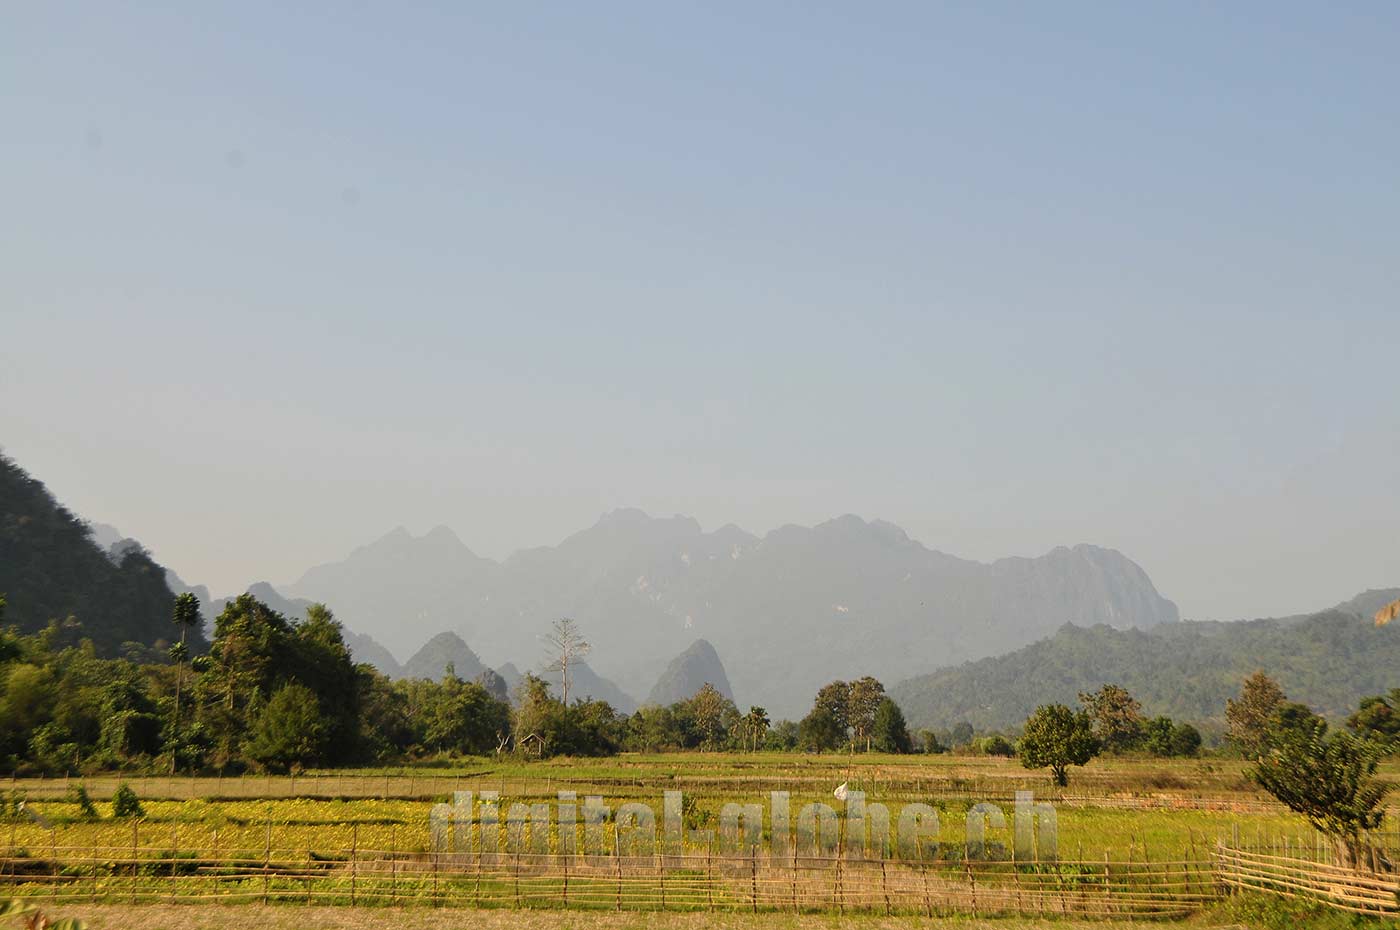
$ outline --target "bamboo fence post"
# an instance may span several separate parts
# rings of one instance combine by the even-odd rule
[[[711,838],[707,846],[706,855],[706,884],[709,910],[714,911],[714,880],[712,859],[713,845],[713,838]]]
[[[795,914],[799,913],[797,885],[797,875],[798,875],[795,843],[792,852],[791,875],[791,900],[793,912]]]
[[[358,822],[354,822],[352,826],[351,871],[351,906],[354,907],[357,903],[357,873],[358,851]]]
[[[891,913],[891,904],[889,895],[887,879],[886,860],[882,857],[880,862],[882,879],[881,882],[885,905],[885,915],[888,917]]]
[[[838,909],[838,913],[844,915],[844,888],[842,880],[842,858],[839,851],[835,855],[834,893],[837,900]]]
[[[757,862],[756,847],[750,853],[751,891],[751,896],[752,912],[756,914],[758,910]]]
[[[272,825],[269,817],[266,828],[265,855],[263,869],[263,900],[262,902],[265,906],[268,902],[269,882],[270,860]]]
[[[137,903],[137,883],[138,879],[137,860],[137,853],[139,838],[139,820],[133,820],[132,827],[132,836],[131,861],[130,865],[132,878],[131,895],[131,904]]]
[[[432,906],[436,907],[440,906],[439,893],[439,864],[440,852],[435,847],[431,853],[432,871]]]
[[[616,864],[616,910],[622,910],[622,864],[620,855],[619,840],[616,829],[614,829],[614,857]]]
[[[177,881],[178,839],[178,823],[172,823],[172,852],[170,866],[170,876],[171,880],[170,885],[170,903],[174,903],[176,899]]]

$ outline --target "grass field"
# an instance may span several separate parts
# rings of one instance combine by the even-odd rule
[[[677,789],[696,802],[687,815],[693,825],[713,827],[723,803],[767,803],[769,791],[790,791],[793,811],[809,801],[835,803],[831,790],[842,781],[892,810],[915,800],[939,809],[941,854],[953,863],[962,857],[968,808],[987,801],[1005,810],[1007,826],[988,829],[987,843],[1010,849],[1012,798],[1026,788],[1056,806],[1061,861],[1112,864],[1116,876],[1124,868],[1174,868],[1170,863],[1206,863],[1217,839],[1266,848],[1306,849],[1316,841],[1307,824],[1252,788],[1238,761],[1101,759],[1073,773],[1068,789],[1055,791],[1044,773],[1027,771],[1013,760],[948,756],[831,756],[672,754],[597,760],[507,761],[488,759],[388,770],[309,772],[290,777],[199,778],[126,776],[145,807],[140,820],[116,820],[107,801],[122,778],[13,780],[2,788],[26,798],[30,815],[0,825],[12,885],[24,894],[23,866],[60,872],[72,893],[53,901],[63,914],[74,908],[96,927],[141,924],[144,929],[222,927],[254,916],[260,927],[279,927],[314,913],[316,927],[431,927],[464,925],[450,905],[482,899],[481,879],[442,877],[395,863],[390,897],[382,873],[359,872],[358,900],[392,904],[406,899],[439,907],[357,909],[313,906],[347,902],[345,851],[355,849],[372,862],[423,863],[431,844],[429,811],[457,791],[499,791],[502,802],[553,800],[561,790],[600,795],[611,808],[634,800],[650,805],[660,823],[662,792]],[[599,887],[595,911],[528,910],[528,925],[506,910],[468,911],[471,926],[591,927],[790,926],[912,926],[913,918],[883,916],[876,896],[868,914],[841,922],[834,914],[724,913],[744,906],[742,882],[713,914],[613,912],[613,886]],[[283,899],[298,904],[264,909],[256,903],[172,907],[167,903],[206,890],[197,873],[222,862],[237,900]],[[1053,880],[1061,900],[1101,881],[1098,868]],[[85,819],[69,792],[81,783],[97,803],[99,819]],[[511,901],[511,875],[488,877],[486,900]],[[956,915],[955,926],[1039,926],[1028,918],[979,922]],[[1065,914],[1045,926],[1115,926],[1111,918],[1082,922]],[[1232,922],[1209,908],[1187,920],[1206,927]],[[576,875],[569,907],[587,896],[583,875]],[[270,879],[256,871],[270,860],[287,871]],[[775,876],[774,901],[780,911],[787,880]],[[518,861],[512,900],[521,902]],[[1183,912],[1202,900],[1199,884]],[[54,886],[35,885],[32,893],[54,894]],[[1393,762],[1384,772],[1393,782],[1400,774]]]

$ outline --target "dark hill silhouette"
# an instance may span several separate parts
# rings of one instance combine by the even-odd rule
[[[0,591],[7,599],[5,622],[26,633],[41,630],[52,620],[75,618],[79,625],[66,635],[71,638],[89,637],[101,655],[118,655],[127,641],[153,646],[176,639],[179,635],[171,620],[175,595],[166,582],[166,571],[140,545],[130,544],[111,554],[97,544],[87,524],[60,504],[45,486],[7,457],[0,455]],[[197,651],[206,645],[202,632],[194,629],[192,645]]]

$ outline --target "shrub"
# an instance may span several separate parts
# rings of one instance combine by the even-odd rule
[[[145,816],[145,812],[135,792],[127,783],[123,782],[117,788],[112,799],[113,816],[117,818],[140,818]]]
[[[79,819],[86,821],[95,821],[101,817],[83,785],[70,786],[68,794],[70,802],[76,804],[79,808]]]

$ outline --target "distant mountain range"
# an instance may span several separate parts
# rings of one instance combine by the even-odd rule
[[[1123,685],[1140,700],[1146,713],[1167,715],[1220,729],[1226,700],[1238,694],[1243,679],[1259,669],[1275,677],[1291,699],[1301,701],[1336,719],[1348,715],[1363,696],[1386,692],[1400,685],[1400,626],[1376,627],[1370,618],[1380,606],[1400,596],[1400,589],[1371,590],[1326,612],[1275,619],[1229,622],[1182,622],[1140,631],[1066,625],[1048,638],[1005,655],[943,669],[897,683],[890,691],[914,727],[946,728],[965,720],[981,731],[1018,728],[1037,705],[1055,702],[1074,705],[1078,694],[1111,683]]]
[[[803,714],[817,688],[831,680],[870,673],[888,682],[965,660],[1006,652],[1048,635],[1066,622],[1147,628],[1179,620],[1176,606],[1158,594],[1144,570],[1116,551],[1089,546],[1056,549],[1039,558],[1008,558],[984,564],[929,550],[891,524],[846,516],[812,527],[785,526],[759,538],[731,525],[706,534],[690,517],[652,518],[638,510],[618,510],[557,546],[525,550],[499,562],[476,556],[445,526],[416,538],[401,528],[353,552],[345,560],[313,568],[283,590],[294,597],[325,601],[351,630],[371,637],[397,655],[407,655],[440,631],[456,632],[489,662],[522,661],[533,668],[544,658],[539,638],[559,616],[575,617],[594,648],[588,663],[627,694],[646,695],[669,661],[700,636],[723,655],[736,696],[782,717]]]
[[[545,661],[539,637],[558,616],[574,616],[594,646],[587,663],[575,665],[571,694],[606,699],[620,710],[687,698],[707,681],[746,705],[764,704],[774,718],[803,715],[820,684],[870,673],[884,680],[915,726],[949,726],[963,719],[984,730],[1014,728],[1039,702],[1073,702],[1078,693],[1114,681],[1137,693],[1148,712],[1213,723],[1244,676],[1259,668],[1277,676],[1290,695],[1336,717],[1347,713],[1361,696],[1394,688],[1400,661],[1400,624],[1378,630],[1366,619],[1400,589],[1372,590],[1321,614],[1231,623],[1180,623],[1176,606],[1159,595],[1142,569],[1116,551],[1089,546],[1056,549],[1043,556],[979,563],[928,550],[891,524],[846,516],[812,527],[784,526],[759,539],[731,525],[707,534],[689,517],[652,518],[639,511],[621,509],[555,547],[525,550],[499,563],[478,557],[444,526],[417,538],[400,529],[279,589],[263,581],[248,590],[277,611],[300,620],[313,600],[327,603],[344,625],[352,654],[391,676],[439,677],[449,661],[463,678],[474,679],[492,667],[508,687]],[[14,463],[0,455],[0,592],[8,596],[7,621],[28,632],[72,614],[103,653],[116,654],[130,642],[156,647],[173,636],[168,620],[174,595],[188,591],[198,596],[209,624],[227,602],[154,562],[139,544],[106,524],[85,524]]]

